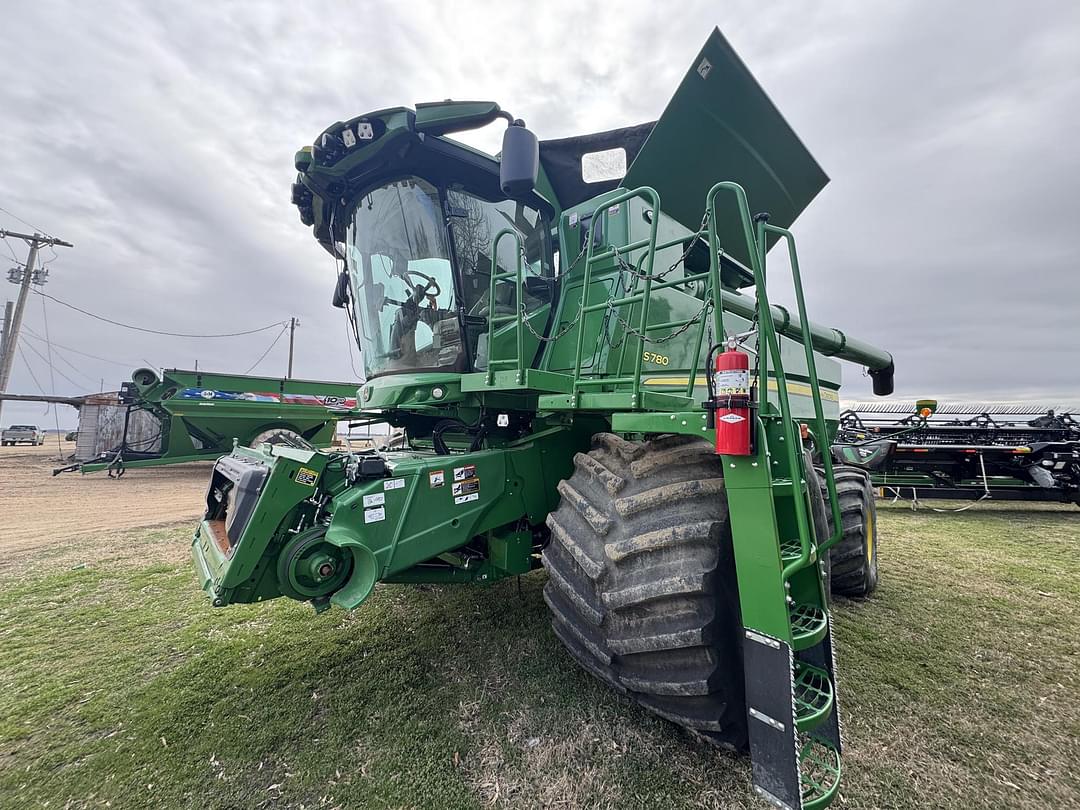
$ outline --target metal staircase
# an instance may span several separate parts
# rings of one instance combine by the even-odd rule
[[[828,593],[818,562],[843,532],[829,452],[820,453],[833,529],[832,537],[821,537],[813,519],[811,487],[818,488],[816,474],[809,468],[803,438],[813,436],[821,448],[827,445],[828,437],[793,235],[789,231],[769,225],[766,216],[751,217],[744,189],[730,181],[714,185],[707,196],[705,225],[694,237],[707,233],[711,260],[708,271],[667,280],[653,273],[656,252],[686,241],[686,236],[657,245],[656,217],[647,236],[618,247],[588,238],[579,322],[591,314],[638,308],[636,329],[626,333],[640,341],[633,370],[620,374],[582,373],[585,329],[579,326],[574,363],[569,375],[529,369],[523,350],[522,262],[512,271],[491,274],[490,300],[494,302],[496,283],[513,280],[517,288],[516,315],[490,316],[489,363],[482,385],[499,387],[500,380],[537,391],[540,410],[595,410],[611,412],[615,432],[707,434],[705,414],[693,400],[698,367],[691,367],[686,390],[678,395],[642,389],[642,354],[648,329],[697,326],[695,356],[700,364],[708,321],[713,335],[723,337],[725,292],[721,289],[717,207],[722,199],[734,202],[751,260],[755,289],[752,338],[757,342],[755,437],[753,456],[722,456],[736,562],[744,637],[744,675],[754,789],[775,807],[808,810],[826,807],[838,793],[841,771],[841,745]],[[770,235],[786,241],[815,416],[811,425],[799,425],[793,417],[774,314],[780,312],[790,326],[786,310],[770,307],[766,286],[765,251]],[[705,304],[695,320],[653,324],[649,320],[651,295],[658,290],[700,281],[705,283]],[[644,251],[633,268],[634,282],[627,295],[590,303],[588,297],[594,268],[638,251]],[[643,186],[604,200],[591,215],[594,225],[618,205],[640,197],[655,211],[662,210],[656,191]],[[517,321],[517,357],[493,358],[495,326]],[[504,235],[517,236],[509,228],[496,235],[492,256]],[[769,401],[770,379],[775,382],[775,404]]]
[[[800,323],[808,323],[793,236],[786,230],[769,226],[765,216],[751,217],[743,189],[734,183],[718,183],[708,194],[710,251],[715,263],[719,248],[716,236],[716,208],[721,192],[733,194],[750,253],[756,293],[757,392],[766,392],[770,370],[777,383],[776,405],[762,395],[757,416],[757,440],[753,456],[723,456],[744,631],[744,670],[753,780],[756,792],[777,807],[814,809],[828,806],[840,787],[841,743],[827,586],[819,570],[819,560],[841,536],[839,505],[828,451],[821,455],[833,528],[832,537],[821,537],[813,519],[811,487],[818,487],[803,446],[803,433],[792,416],[778,338],[766,288],[765,257],[766,238],[771,232],[787,242]],[[810,334],[802,334],[815,413],[811,434],[823,445],[827,435]]]

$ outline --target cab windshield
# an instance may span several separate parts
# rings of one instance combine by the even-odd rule
[[[516,265],[514,242],[509,237],[501,241],[496,262],[490,257],[492,237],[502,228],[513,227],[523,236],[525,274],[551,276],[551,255],[546,223],[536,210],[511,201],[487,201],[457,188],[443,194],[438,187],[419,177],[406,177],[370,191],[360,199],[348,229],[346,251],[356,325],[366,378],[399,371],[443,369],[461,371],[486,368],[486,339],[492,265],[500,272],[512,271]],[[516,311],[515,284],[499,282],[494,310],[499,314]],[[527,311],[542,303],[526,294],[524,303]],[[452,256],[456,255],[461,273],[455,278]]]

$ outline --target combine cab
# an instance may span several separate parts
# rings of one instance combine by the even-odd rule
[[[826,177],[717,30],[699,54],[657,123],[555,141],[539,141],[521,122],[492,102],[444,102],[378,111],[334,124],[297,155],[293,201],[317,240],[341,263],[334,303],[349,312],[368,375],[357,407],[368,421],[387,423],[406,437],[404,448],[360,454],[281,447],[238,448],[215,467],[193,551],[204,590],[216,606],[284,597],[355,610],[379,583],[489,583],[544,567],[553,630],[585,670],[709,742],[751,752],[756,791],[777,807],[823,808],[839,790],[841,754],[829,603],[830,550],[843,549],[843,589],[868,594],[877,580],[870,482],[861,470],[835,468],[828,451],[838,424],[839,359],[868,366],[879,395],[892,392],[892,356],[806,317],[794,238],[787,228],[825,183]],[[499,160],[463,146],[446,136],[503,119],[508,123]],[[771,269],[771,282],[787,278],[797,306],[771,306],[765,286],[766,252],[780,242],[791,260]]]

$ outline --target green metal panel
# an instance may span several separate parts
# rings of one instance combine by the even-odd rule
[[[657,189],[664,204],[664,210],[693,231],[700,226],[706,193],[716,182],[728,179],[745,187],[755,212],[768,211],[774,224],[787,228],[828,182],[828,178],[717,28],[706,42],[628,172],[623,184],[629,188],[647,185]],[[722,246],[747,266],[751,261],[735,219],[727,215],[720,224],[719,235]]]
[[[340,456],[272,447],[269,452],[238,447],[233,454],[269,466],[271,473],[258,499],[258,507],[229,555],[215,545],[211,526],[204,520],[194,538],[193,551],[204,587],[217,604],[256,601],[281,595],[274,567],[285,544],[310,522],[313,498],[331,497],[326,542],[352,554],[353,577],[334,597],[333,603],[346,608],[356,607],[366,597],[375,581],[490,581],[534,568],[529,526],[539,526],[557,504],[556,483],[570,474],[574,453],[587,448],[594,426],[585,421],[577,425],[550,427],[496,449],[446,455],[422,451],[384,452],[389,475],[344,485]],[[479,537],[487,537],[487,555],[483,561],[450,554]],[[317,482],[309,486],[297,482],[300,470],[310,471]],[[439,560],[448,564],[418,567]]]
[[[444,102],[417,103],[415,114],[415,127],[417,131],[437,135],[482,127],[496,120],[500,113],[500,105],[489,101],[446,101]]]

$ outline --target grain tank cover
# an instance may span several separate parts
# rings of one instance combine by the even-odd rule
[[[745,187],[752,213],[769,212],[771,224],[787,228],[826,184],[829,179],[720,32],[714,29],[629,169],[622,185],[627,188],[648,185],[658,190],[663,210],[693,231],[699,228],[708,191],[717,181],[732,180]],[[737,219],[722,197],[718,206],[720,244],[739,261],[749,265]]]

